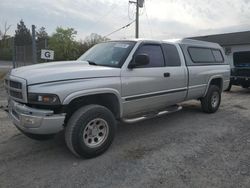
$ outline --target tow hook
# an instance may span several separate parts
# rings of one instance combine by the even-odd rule
[[[9,112],[8,108],[8,104],[7,106],[0,106],[0,110],[2,110],[8,113]]]

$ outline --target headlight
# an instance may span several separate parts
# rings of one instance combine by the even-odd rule
[[[42,93],[44,94],[34,93],[29,93],[28,96],[28,101],[30,104],[34,104],[49,105],[60,105],[60,101],[58,96],[54,94],[46,94]]]

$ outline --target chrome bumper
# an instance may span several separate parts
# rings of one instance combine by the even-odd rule
[[[10,100],[8,104],[8,109],[10,118],[11,118],[13,123],[17,128],[22,130],[23,131],[28,133],[39,134],[50,134],[57,133],[62,130],[63,130],[63,126],[65,117],[65,114],[54,114],[53,111],[47,110],[43,110],[31,108],[23,104],[21,104],[12,100]]]

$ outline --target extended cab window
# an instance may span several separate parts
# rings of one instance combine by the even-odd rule
[[[189,53],[191,58],[194,63],[220,63],[224,61],[223,57],[220,51],[221,50],[207,48],[191,47],[189,48],[188,49]]]
[[[175,45],[169,44],[163,44],[163,46],[162,44],[165,56],[166,66],[180,66],[181,64],[181,63],[180,59],[179,54]]]
[[[212,52],[214,56],[216,62],[223,62],[224,60],[220,50],[217,50],[213,49]]]
[[[150,61],[148,65],[142,66],[144,67],[163,67],[165,66],[164,59],[162,51],[161,46],[156,44],[145,44],[139,48],[136,54],[147,54],[149,57],[149,61]],[[141,66],[140,66],[141,69],[143,67]]]

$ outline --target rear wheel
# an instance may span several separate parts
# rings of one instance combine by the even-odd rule
[[[68,148],[77,156],[86,158],[90,158],[95,157],[102,154],[108,149],[112,142],[115,134],[116,125],[116,121],[112,113],[106,108],[102,106],[98,105],[89,105],[81,108],[76,111],[70,118],[67,125],[65,132],[65,138]]]
[[[213,113],[217,111],[220,105],[221,99],[221,92],[218,86],[212,85],[210,85],[206,95],[205,97],[201,99],[201,102],[202,110],[207,113]]]

